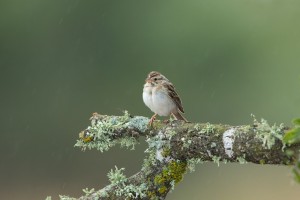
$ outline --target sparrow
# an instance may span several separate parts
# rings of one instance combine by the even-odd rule
[[[151,111],[155,113],[150,119],[149,123],[150,127],[155,120],[157,115],[162,116],[168,116],[172,115],[178,120],[182,120],[188,122],[182,115],[184,111],[181,100],[175,89],[173,85],[165,76],[160,73],[156,71],[151,71],[148,75],[145,81],[143,92],[143,100],[146,106],[150,108]]]

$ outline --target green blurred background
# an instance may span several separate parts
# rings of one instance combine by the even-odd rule
[[[168,77],[174,84],[181,96],[186,113],[185,117],[191,121],[217,123],[225,123],[235,125],[252,123],[250,114],[254,113],[258,118],[263,117],[271,122],[290,124],[290,120],[300,115],[299,101],[300,65],[300,25],[300,1],[264,0],[150,0],[92,0],[88,1],[72,0],[1,0],[0,5],[0,87],[1,95],[0,110],[1,132],[0,157],[0,199],[10,200],[21,199],[44,199],[48,194],[58,200],[58,193],[77,197],[83,194],[81,189],[86,187],[99,189],[108,184],[107,172],[116,165],[125,168],[128,176],[134,174],[141,168],[146,144],[142,140],[134,152],[117,147],[103,154],[94,150],[83,152],[73,147],[78,137],[78,133],[89,125],[89,118],[93,112],[121,115],[125,109],[134,115],[152,116],[152,112],[142,102],[142,87],[148,71],[158,70]],[[298,199],[300,195],[300,186],[294,183],[289,167],[230,164],[223,164],[219,167],[211,162],[197,166],[197,171],[192,174],[187,174],[183,180],[168,197],[169,200],[189,199],[194,200],[202,199],[211,200],[220,199],[265,200]]]

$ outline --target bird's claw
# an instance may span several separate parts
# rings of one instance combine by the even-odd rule
[[[156,114],[154,115],[150,118],[149,125],[149,126],[153,126],[152,125],[156,118]]]
[[[167,124],[172,121],[167,119],[166,119],[162,121],[164,122],[163,123]]]

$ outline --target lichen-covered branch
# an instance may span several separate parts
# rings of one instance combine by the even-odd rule
[[[185,123],[181,121],[171,121],[167,123],[156,121],[153,123],[152,127],[148,126],[149,119],[141,116],[132,116],[127,112],[122,116],[112,116],[100,115],[96,113],[91,117],[91,125],[85,130],[80,133],[79,138],[75,146],[84,150],[94,148],[102,152],[108,150],[116,144],[133,149],[141,136],[145,136],[149,146],[146,151],[147,154],[140,172],[128,178],[122,173],[124,169],[115,169],[107,174],[111,184],[97,191],[93,190],[84,190],[85,195],[79,198],[80,200],[98,199],[165,199],[169,191],[182,179],[184,174],[188,171],[193,171],[195,164],[207,161],[220,162],[236,162],[243,163],[250,162],[260,164],[290,165],[296,161],[300,146],[295,144],[286,146],[282,139],[287,128],[282,125],[269,125],[266,120],[257,121],[254,117],[254,122],[252,125],[232,126],[228,125],[204,123]],[[66,196],[59,196],[63,199],[73,199]]]

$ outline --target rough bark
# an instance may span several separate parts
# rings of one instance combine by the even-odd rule
[[[132,117],[126,111],[124,116],[112,116],[100,115],[96,113],[91,118],[92,125],[80,133],[80,138],[75,145],[85,150],[95,148],[103,152],[117,144],[124,146],[130,147],[135,145],[140,137],[144,136],[149,145],[146,158],[140,172],[128,178],[121,178],[116,181],[118,174],[112,171],[110,179],[111,184],[100,190],[86,193],[86,195],[79,198],[80,200],[95,199],[165,199],[169,191],[180,181],[187,170],[193,170],[194,165],[205,161],[224,162],[238,162],[243,163],[248,162],[260,164],[285,165],[289,165],[294,163],[297,156],[296,152],[300,149],[299,145],[286,146],[282,141],[282,137],[287,128],[282,125],[269,125],[266,120],[257,121],[254,117],[254,123],[250,125],[233,126],[220,124],[198,123],[185,123],[181,121],[173,121],[166,123],[159,121],[155,121],[152,127],[148,126],[149,119],[144,117],[138,116]]]

